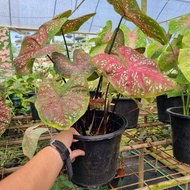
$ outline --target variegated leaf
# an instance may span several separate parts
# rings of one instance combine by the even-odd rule
[[[0,28],[0,85],[2,85],[4,81],[8,79],[10,77],[14,75],[15,69],[12,63],[13,56],[12,53],[11,48],[11,44],[9,30],[7,28],[1,27]]]
[[[42,57],[43,56],[49,53],[56,52],[56,51],[61,52],[63,52],[65,50],[63,46],[59,44],[55,44],[51,45],[47,45],[41,48],[37,48],[34,50],[32,50],[27,53],[27,52],[14,59],[14,63],[17,70],[17,74],[18,73],[22,75],[25,75],[31,73],[32,71],[33,64],[35,60],[34,58]]]
[[[52,58],[54,62],[54,67],[57,73],[69,78],[73,75],[80,72],[87,75],[88,76],[94,72],[95,68],[91,63],[90,65],[90,57],[84,50],[80,49],[76,49],[73,53],[73,62],[70,61],[67,57],[60,53],[56,52],[52,54]]]
[[[2,96],[0,94],[0,136],[2,135],[9,125],[9,124],[11,120],[11,112],[9,108],[6,104]]]
[[[109,81],[114,87],[117,91],[126,96],[137,97],[141,98],[142,97],[153,97],[164,93],[174,88],[174,81],[168,77],[163,74],[159,69],[156,62],[152,60],[145,57],[136,51],[129,47],[123,46],[118,49],[118,56],[106,54],[102,54],[94,56],[91,60],[92,62],[99,70]]]
[[[60,28],[67,19],[67,18],[59,18],[51,20],[50,21],[40,26],[37,32],[30,36],[26,36],[23,41],[21,47],[19,55],[15,58],[13,62],[16,68],[18,74],[25,75],[31,73],[34,60],[33,57],[34,57],[40,54],[42,56],[52,52],[53,51],[60,51],[60,46],[58,46],[54,45],[45,47],[55,35],[59,30]],[[61,48],[61,51],[63,51],[63,48]]]
[[[116,1],[112,0],[107,0],[108,2],[114,6],[115,11],[128,20],[132,21],[135,25],[139,27],[145,34],[159,41],[160,43],[165,44],[168,42],[165,31],[155,20],[141,12],[136,1],[137,0],[120,0]]]
[[[67,129],[75,123],[85,112],[88,106],[90,97],[88,91],[86,78],[82,75],[76,75],[78,76],[73,76],[68,82],[61,85],[61,84],[53,80],[51,81],[45,81],[40,85],[39,90],[37,95],[37,99],[35,105],[38,111],[40,117],[42,121],[48,125],[58,129]]]
[[[56,35],[62,35],[62,30],[64,34],[70,33],[74,31],[77,31],[81,26],[81,25],[91,18],[91,17],[95,15],[97,13],[90,13],[92,14],[88,14],[75,19],[69,20],[68,20],[64,23],[59,31]]]

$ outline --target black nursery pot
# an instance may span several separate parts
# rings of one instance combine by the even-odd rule
[[[77,157],[75,161],[72,165],[73,166],[73,170],[74,176],[73,174],[72,182],[79,186],[90,188],[95,188],[99,186],[107,184],[115,177],[120,144],[122,134],[126,128],[127,124],[127,120],[122,115],[116,114],[111,114],[109,123],[114,127],[114,132],[108,134],[95,136],[79,136],[75,137],[80,141],[73,143],[73,149],[81,149],[85,151],[85,156]],[[96,111],[96,123],[100,123],[101,119],[102,119],[103,111]]]
[[[30,102],[30,107],[31,111],[32,119],[36,121],[40,120],[37,110],[34,104],[35,103]],[[27,94],[29,98],[35,95],[35,93],[33,92],[29,92],[31,93],[27,93]]]
[[[133,99],[129,98],[122,98],[116,99],[118,98],[113,98],[112,103],[116,104],[115,112],[120,114],[124,116],[126,119],[127,117],[128,124],[127,128],[133,128],[137,127],[139,114],[139,109],[137,104]],[[113,110],[114,105],[113,107],[112,105],[111,110]],[[137,100],[140,101],[140,100],[141,99]]]
[[[158,112],[158,120],[164,123],[170,123],[170,117],[166,110],[171,107],[177,107],[182,106],[182,101],[181,96],[172,97],[168,98],[166,94],[159,96],[156,97],[157,108]]]
[[[181,107],[171,107],[173,108],[168,108],[167,111],[170,115],[172,131],[172,136],[173,152],[174,156],[177,160],[182,162],[185,163],[190,164],[190,116],[187,116],[183,115],[183,108]]]

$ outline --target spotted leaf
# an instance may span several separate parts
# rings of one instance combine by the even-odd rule
[[[91,74],[92,74],[95,69],[95,67],[91,64],[90,63],[90,57],[84,50],[80,49],[75,49],[73,55],[73,62],[70,61],[67,57],[60,53],[56,52],[55,51],[52,55],[52,58],[54,62],[54,66],[57,73],[62,75],[65,77],[69,78],[73,75],[80,72],[84,73],[89,76]]]
[[[68,18],[58,18],[49,21],[46,23],[40,26],[37,32],[30,36],[26,36],[23,41],[21,47],[19,55],[15,58],[13,62],[16,68],[18,74],[25,75],[26,75],[32,72],[32,68],[34,60],[33,58],[37,55],[41,54],[41,56],[45,55],[54,51],[60,51],[60,46],[54,45],[45,47],[55,35],[59,30],[60,28],[67,19]],[[63,48],[61,48],[61,51],[63,51]]]
[[[50,45],[47,45],[41,48],[36,49],[22,55],[14,59],[14,63],[18,74],[25,75],[32,72],[32,70],[33,64],[35,60],[34,58],[36,58],[41,57],[49,53],[56,52],[61,52],[65,50],[63,46],[59,44],[54,44]]]
[[[11,49],[11,44],[9,30],[7,28],[1,27],[0,28],[0,85],[2,85],[5,80],[6,80],[14,74],[15,70],[14,65],[13,67],[12,61],[13,57]]]
[[[40,117],[43,122],[48,125],[56,128],[62,130],[62,129],[66,129],[73,125],[85,112],[88,106],[90,97],[88,91],[86,77],[85,79],[83,75],[76,75],[78,76],[73,76],[68,82],[61,85],[60,84],[60,83],[53,80],[49,81],[45,81],[40,85],[39,90],[37,95],[37,99],[35,105],[38,111]]]
[[[159,95],[164,93],[174,88],[174,83],[171,79],[160,72],[156,62],[152,60],[145,57],[136,51],[129,47],[123,46],[118,49],[118,56],[106,54],[102,54],[94,56],[91,60],[93,64],[97,67],[100,72],[104,75],[117,91],[126,96],[143,98],[141,97],[154,97],[155,95]]]
[[[137,3],[136,0],[120,0],[116,1],[112,0],[107,0],[108,2],[114,6],[115,11],[126,19],[131,21],[136,25],[147,35],[159,41],[160,43],[165,44],[168,42],[165,31],[155,20],[141,12],[140,8],[139,8]]]
[[[92,14],[88,14],[71,20],[68,20],[64,23],[59,31],[56,35],[62,35],[62,30],[64,34],[66,34],[70,33],[74,31],[77,31],[81,26],[81,25],[91,18],[91,17],[95,15],[97,13],[90,13]]]
[[[9,108],[6,104],[4,100],[0,94],[0,136],[2,135],[9,125],[9,124],[11,120],[11,112]]]

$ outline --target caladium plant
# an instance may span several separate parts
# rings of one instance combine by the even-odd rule
[[[87,110],[89,103],[95,107],[96,102],[100,105],[101,101],[94,101],[90,103],[90,97],[87,83],[92,73],[96,72],[99,76],[107,79],[119,93],[132,97],[150,97],[164,93],[174,87],[174,82],[169,78],[160,72],[156,62],[143,56],[132,48],[139,48],[146,45],[145,35],[153,38],[163,45],[168,42],[164,29],[154,20],[141,12],[136,0],[116,0],[118,1],[108,0],[108,2],[114,6],[115,11],[121,15],[120,23],[123,18],[131,21],[139,27],[141,32],[137,29],[130,33],[127,27],[119,25],[112,33],[112,22],[108,21],[102,31],[94,41],[96,45],[90,51],[90,56],[82,50],[78,50],[74,51],[73,60],[69,60],[64,54],[63,49],[49,48],[48,32],[54,32],[49,36],[64,34],[77,30],[81,25],[95,14],[89,14],[73,20],[67,20],[71,13],[69,11],[54,18],[50,21],[40,27],[38,32],[29,38],[27,37],[24,39],[19,56],[14,61],[17,71],[21,74],[31,73],[33,60],[37,57],[53,52],[51,58],[54,64],[54,68],[61,79],[66,76],[67,80],[59,80],[56,78],[44,80],[39,87],[35,104],[39,113],[40,118],[47,124],[56,128],[61,129],[67,128],[77,121]],[[55,22],[55,27],[52,31],[47,29]],[[143,37],[144,40],[136,42]],[[65,85],[63,81],[66,81]]]
[[[6,95],[4,95],[5,87],[4,85],[6,81],[7,80],[11,77],[12,77],[15,72],[14,65],[13,67],[12,60],[13,58],[11,49],[11,45],[10,34],[8,28],[0,27],[0,136],[1,136],[8,126],[11,119],[11,112],[9,108],[5,102]]]

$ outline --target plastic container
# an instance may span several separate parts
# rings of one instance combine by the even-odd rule
[[[99,186],[104,185],[110,182],[114,178],[116,174],[117,162],[119,151],[121,136],[126,128],[127,124],[127,119],[122,116],[118,114],[112,114],[110,118],[111,118],[109,123],[114,127],[114,132],[105,135],[91,136],[80,136],[74,137],[80,141],[73,144],[73,149],[81,149],[85,151],[85,156],[77,157],[75,161],[72,165],[73,166],[73,170],[74,176],[73,174],[72,182],[79,186],[90,188],[95,188]],[[100,123],[103,113],[102,111],[96,111],[96,123]]]
[[[115,112],[120,114],[124,116],[126,119],[127,117],[128,124],[127,128],[133,128],[137,127],[139,114],[139,109],[137,104],[133,99],[129,98],[122,98],[116,99],[118,98],[113,98],[112,103],[114,103],[115,104],[117,100],[116,109],[115,107]],[[114,105],[113,107],[112,105],[111,110],[113,110]],[[140,99],[139,100],[140,102]]]
[[[187,116],[183,115],[183,111],[182,107],[171,107],[173,108],[168,108],[167,111],[170,115],[171,120],[172,134],[173,153],[175,158],[179,161],[183,162],[184,163],[190,164],[190,116]]]

